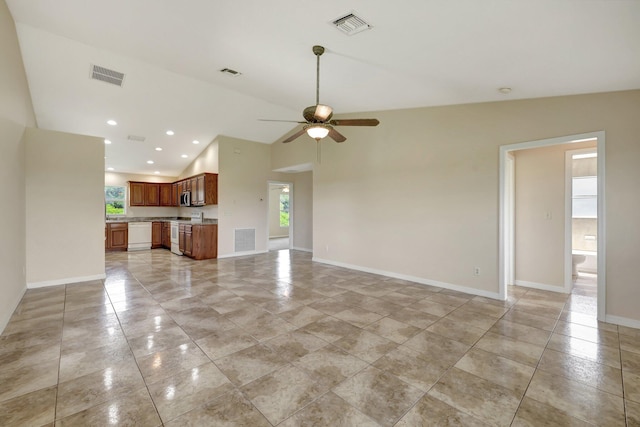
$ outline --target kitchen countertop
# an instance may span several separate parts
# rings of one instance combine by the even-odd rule
[[[192,223],[191,218],[185,217],[121,217],[119,218],[106,218],[105,221],[107,223],[118,223],[141,222],[171,222],[176,221],[181,223],[196,224],[200,223]],[[218,220],[216,219],[204,218],[201,224],[217,224]]]

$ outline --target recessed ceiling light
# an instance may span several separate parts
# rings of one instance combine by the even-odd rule
[[[185,154],[182,154],[181,156],[182,158],[186,158],[189,156]]]
[[[154,161],[153,160],[149,160],[148,159],[147,164],[154,164]]]
[[[174,131],[170,130],[168,130],[167,129],[166,134],[170,136],[174,135]]]
[[[503,87],[498,89],[499,92],[506,95],[512,92],[512,89],[508,87]]]
[[[199,141],[197,140],[193,140],[192,143],[195,144],[199,144]]]
[[[105,144],[111,144],[112,142],[110,140],[106,139],[104,141]]]
[[[164,150],[160,147],[156,147],[155,150],[157,151],[161,151]]]
[[[117,124],[117,122],[115,120],[111,119],[107,121],[107,125],[108,124],[112,126],[116,126]]]
[[[154,171],[154,174],[160,174],[160,172],[158,171]]]
[[[107,170],[110,171],[114,171],[114,168],[112,167],[108,167]]]

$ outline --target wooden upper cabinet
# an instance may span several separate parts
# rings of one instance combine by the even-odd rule
[[[145,183],[145,206],[160,206],[160,196],[159,194],[160,184],[156,183]]]
[[[170,183],[159,183],[159,206],[174,206],[173,189],[173,185]]]
[[[142,182],[130,182],[129,191],[129,202],[130,206],[145,206],[145,187],[146,183]]]
[[[173,183],[172,186],[172,205],[170,206],[179,206],[180,204],[180,196],[181,192],[179,192],[179,188],[178,183]]]
[[[205,173],[197,176],[191,179],[192,190],[191,191],[192,205],[196,206],[213,205],[218,205],[217,196],[217,180],[218,174]]]

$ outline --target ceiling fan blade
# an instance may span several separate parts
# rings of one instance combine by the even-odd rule
[[[377,126],[380,122],[376,119],[340,119],[338,120],[332,120],[328,123],[334,126]]]
[[[302,121],[283,120],[267,119],[258,119],[259,121],[278,122],[283,122],[294,123],[305,124],[308,122]]]
[[[334,129],[332,127],[329,131],[328,136],[332,138],[335,141],[339,143],[344,142],[346,139],[346,137]]]
[[[322,122],[325,121],[331,117],[332,113],[332,107],[325,105],[321,104],[317,104],[316,107],[313,117],[317,120]]]
[[[293,141],[294,140],[305,133],[306,132],[305,129],[302,129],[292,135],[286,139],[281,142],[286,143]]]

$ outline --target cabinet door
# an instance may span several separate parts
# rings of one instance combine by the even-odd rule
[[[162,247],[162,223],[160,222],[153,222],[152,225],[152,248],[158,248]]]
[[[161,183],[160,185],[159,183],[160,199],[160,206],[173,206],[172,197],[173,188],[172,190],[172,184],[168,183]]]
[[[181,193],[178,190],[178,183],[174,183],[173,185],[172,183],[172,205],[170,206],[179,206],[179,202],[180,200],[179,198]]]
[[[217,224],[203,224],[201,225],[193,225],[192,238],[192,246],[191,255],[194,259],[199,260],[217,258]]]
[[[179,227],[179,250],[182,252],[184,252],[185,240],[185,224],[180,224]]]
[[[124,224],[108,224],[107,227],[109,246],[109,250],[126,250],[128,243],[128,226],[125,222]]]
[[[187,225],[185,226],[184,249],[184,255],[192,257],[193,242],[192,235],[192,227],[191,225]]]
[[[162,222],[162,246],[165,248],[170,248],[171,243],[170,240],[171,239],[170,232],[170,225],[168,222],[164,222],[163,224]]]
[[[204,194],[203,196],[205,205],[218,205],[218,174],[213,174],[207,173],[204,177]]]
[[[141,182],[129,182],[129,202],[130,206],[145,206],[145,183]]]
[[[156,183],[145,183],[145,206],[160,206],[159,190],[160,186]]]

